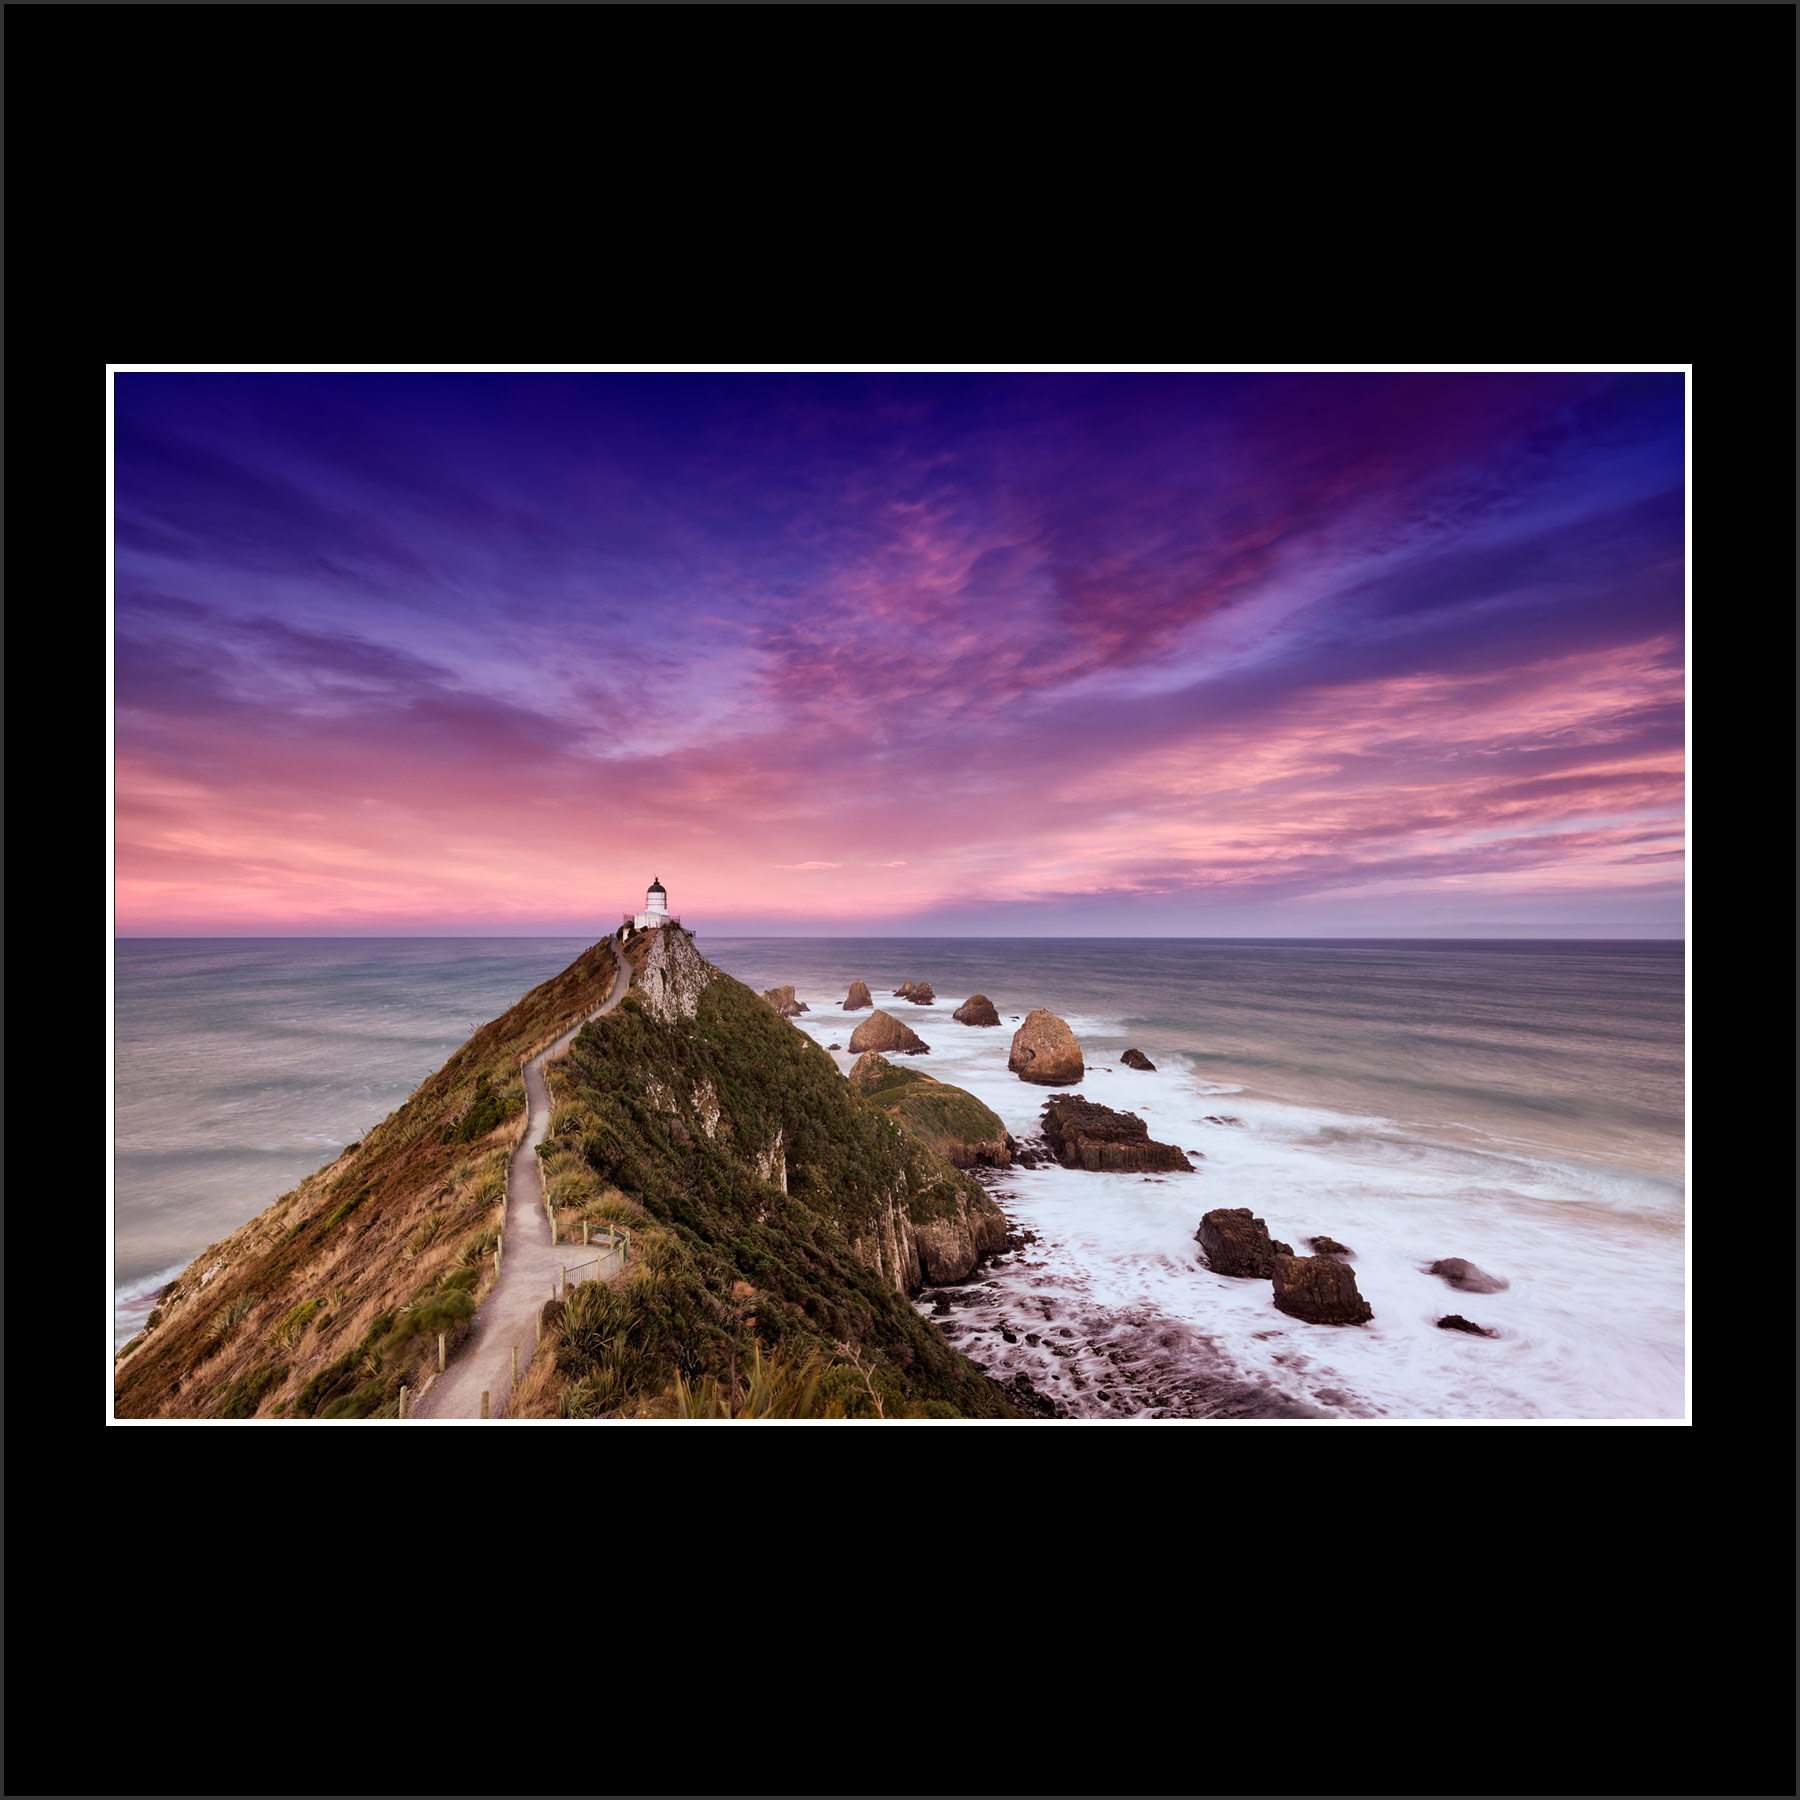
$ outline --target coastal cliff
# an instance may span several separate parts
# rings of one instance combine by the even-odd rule
[[[1004,1218],[981,1186],[853,1090],[828,1055],[755,993],[707,963],[678,925],[627,942],[630,991],[610,1015],[592,1018],[614,985],[616,947],[603,942],[478,1033],[368,1136],[196,1260],[165,1292],[148,1328],[115,1362],[116,1409],[121,1417],[393,1417],[403,1383],[416,1395],[436,1368],[440,1332],[452,1360],[495,1276],[493,1248],[504,1220],[506,1165],[524,1127],[519,1064],[588,1018],[568,1053],[548,1063],[552,1132],[540,1149],[551,1198],[566,1226],[627,1227],[633,1250],[625,1279],[570,1289],[567,1305],[546,1309],[544,1346],[513,1410],[574,1416],[672,1416],[699,1384],[737,1379],[740,1364],[814,1370],[819,1415],[1014,1416],[1011,1399],[922,1320],[905,1298],[925,1280],[955,1280],[1004,1240]]]
[[[576,1159],[602,1191],[588,1217],[629,1225],[645,1245],[644,1312],[664,1321],[639,1333],[647,1344],[669,1342],[667,1374],[721,1369],[749,1319],[766,1352],[785,1360],[854,1359],[870,1394],[882,1394],[886,1416],[1011,1415],[1006,1394],[948,1346],[906,1300],[925,1281],[958,1280],[1005,1241],[1005,1218],[986,1191],[844,1079],[831,1057],[755,992],[705,961],[684,934],[663,931],[623,1005],[586,1027],[552,1077],[556,1107],[545,1157]],[[580,1412],[583,1390],[606,1391],[604,1360],[564,1352],[557,1359],[574,1384],[556,1404]],[[650,958],[660,969],[657,991],[681,996],[673,1009],[640,995]]]

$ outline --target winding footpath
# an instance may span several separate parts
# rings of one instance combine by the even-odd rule
[[[586,1023],[614,1009],[630,986],[631,969],[615,939],[617,969],[614,985],[605,1002],[523,1066],[530,1113],[527,1130],[513,1156],[508,1175],[504,1251],[500,1273],[477,1312],[474,1334],[448,1369],[425,1387],[409,1416],[423,1420],[479,1418],[481,1391],[489,1392],[491,1417],[500,1418],[512,1393],[512,1353],[516,1346],[521,1380],[533,1355],[537,1312],[556,1290],[565,1264],[576,1281],[592,1278],[593,1271],[583,1264],[597,1260],[601,1280],[620,1271],[617,1252],[553,1242],[544,1208],[541,1171],[536,1151],[548,1131],[552,1106],[543,1064],[564,1052]]]

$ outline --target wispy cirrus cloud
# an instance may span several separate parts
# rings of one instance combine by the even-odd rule
[[[865,922],[1067,918],[1089,903],[1180,925],[1230,913],[1278,928],[1289,910],[1354,895],[1427,918],[1451,889],[1533,906],[1656,904],[1678,919],[1683,786],[1679,377],[580,378],[120,377],[117,895],[122,930],[558,928],[617,910],[657,867],[691,918]]]

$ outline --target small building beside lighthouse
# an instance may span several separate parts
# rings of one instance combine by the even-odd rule
[[[658,928],[671,922],[668,910],[666,889],[655,876],[646,894],[645,908],[636,914],[627,916],[627,922],[639,929]]]

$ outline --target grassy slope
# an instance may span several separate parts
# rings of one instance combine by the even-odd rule
[[[954,1216],[961,1206],[993,1209],[991,1197],[850,1088],[826,1053],[743,984],[722,975],[705,988],[693,1019],[660,1023],[634,993],[616,1012],[586,1028],[555,1075],[554,1133],[543,1154],[572,1194],[587,1185],[586,1217],[630,1223],[638,1253],[631,1278],[613,1289],[579,1288],[557,1331],[558,1382],[541,1384],[533,1409],[585,1415],[666,1413],[676,1376],[689,1385],[726,1377],[735,1350],[741,1364],[757,1347],[793,1368],[812,1359],[836,1364],[823,1390],[854,1415],[881,1395],[884,1416],[1015,1416],[1010,1400],[968,1361],[947,1347],[889,1280],[855,1256],[850,1240],[878,1238],[883,1215],[898,1204],[917,1223]]]
[[[615,951],[603,941],[481,1030],[362,1141],[193,1262],[159,1303],[156,1323],[114,1367],[119,1416],[246,1416],[336,1410],[335,1417],[392,1412],[403,1380],[416,1389],[434,1358],[439,1330],[455,1342],[492,1276],[491,1242],[502,1217],[506,1159],[524,1125],[519,1063],[604,1001],[615,977]],[[478,1135],[450,1143],[462,1126]]]
[[[865,1082],[857,1088],[865,1100],[884,1110],[924,1145],[953,1161],[960,1146],[1005,1142],[1008,1134],[1001,1118],[966,1090],[939,1081],[914,1068],[895,1065],[882,1070],[874,1080]]]

